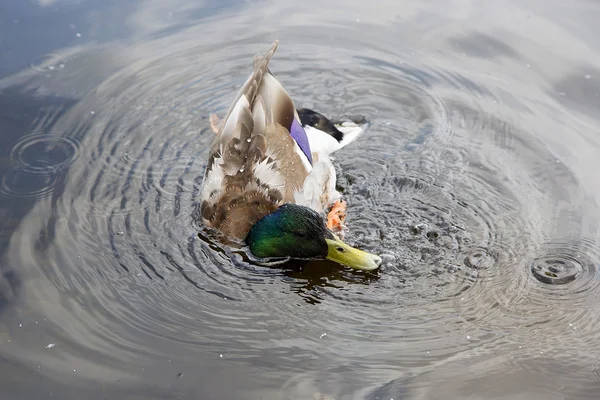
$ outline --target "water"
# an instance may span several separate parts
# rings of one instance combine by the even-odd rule
[[[8,0],[0,24],[0,143],[0,398],[41,398],[372,399],[596,399],[600,390],[600,229],[600,184],[596,176],[600,163],[600,46],[596,39],[600,6],[591,1],[468,1],[294,2],[271,1],[143,2],[55,1],[21,2]],[[212,111],[222,116],[250,71],[253,54],[264,52],[276,37],[281,43],[270,67],[299,106],[313,108],[329,116],[363,115],[372,123],[368,133],[336,155],[339,184],[348,201],[348,242],[383,256],[384,264],[377,273],[360,273],[323,262],[284,270],[249,265],[240,251],[220,246],[192,223],[212,133],[207,119]]]

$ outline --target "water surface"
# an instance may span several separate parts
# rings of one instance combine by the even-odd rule
[[[597,40],[600,6],[591,1],[381,1],[374,3],[355,1],[178,1],[112,2],[52,0],[25,3],[12,0],[2,7],[0,54],[0,394],[6,398],[235,399],[595,399],[600,390],[600,246],[600,156],[600,45]],[[366,274],[323,262],[281,270],[247,264],[242,252],[216,244],[193,222],[210,142],[209,114],[222,115],[251,70],[253,54],[264,52],[275,38],[281,43],[270,67],[300,107],[310,107],[330,116],[363,115],[371,122],[370,131],[335,156],[339,185],[349,204],[347,241],[383,256],[382,270]]]

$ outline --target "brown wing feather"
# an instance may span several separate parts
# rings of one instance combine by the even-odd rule
[[[218,134],[213,143],[205,176],[205,187],[202,195],[201,214],[205,224],[217,229],[229,237],[243,239],[253,224],[264,216],[272,212],[282,204],[294,202],[294,192],[300,189],[308,173],[296,150],[297,145],[288,132],[296,112],[292,100],[278,81],[273,77],[268,69],[268,64],[278,45],[276,40],[267,53],[254,59],[254,71],[238,93],[227,114]],[[216,180],[207,184],[214,176],[220,179],[216,188]]]
[[[264,56],[256,56],[254,62],[254,70],[252,74],[238,92],[231,104],[211,147],[208,165],[205,175],[209,172],[213,164],[214,158],[220,154],[221,148],[231,137],[239,139],[234,144],[239,147],[242,137],[242,135],[246,141],[253,129],[253,124],[252,105],[265,72],[268,70],[268,64],[278,46],[278,40],[275,40]],[[247,98],[250,106],[248,110],[244,110],[238,117],[237,124],[234,129],[227,132],[223,132],[229,127],[227,124],[238,102],[243,96]],[[243,144],[239,151],[244,151]]]

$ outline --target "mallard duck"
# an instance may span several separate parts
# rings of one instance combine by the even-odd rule
[[[317,112],[307,109],[296,109],[288,93],[270,71],[268,65],[279,44],[275,41],[265,55],[255,57],[253,71],[234,99],[225,117],[220,123],[211,115],[211,124],[217,132],[209,154],[200,201],[200,214],[204,225],[214,229],[229,240],[245,243],[253,257],[259,261],[299,259],[327,259],[355,269],[374,270],[381,265],[381,257],[349,246],[340,239],[345,215],[345,204],[335,186],[336,174],[329,155],[356,139],[367,125],[357,120],[334,122]]]

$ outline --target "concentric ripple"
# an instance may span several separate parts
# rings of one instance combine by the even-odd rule
[[[34,174],[37,173],[41,174],[56,173],[57,171],[64,170],[77,160],[78,154],[78,145],[73,139],[64,136],[59,132],[51,132],[45,133],[39,132],[35,132],[22,137],[12,148],[10,155],[10,160],[13,168]]]
[[[487,270],[470,290],[457,300],[457,307],[463,317],[472,323],[482,327],[497,329],[513,332],[526,343],[531,334],[546,338],[535,349],[539,349],[545,353],[560,354],[555,346],[576,335],[577,341],[586,346],[596,346],[600,338],[594,333],[597,325],[596,307],[600,294],[598,238],[582,238],[578,240],[564,241],[549,241],[537,247],[525,248],[513,257],[502,257],[498,268]]]
[[[45,174],[33,173],[25,171],[15,170],[11,170],[3,175],[0,190],[0,195],[13,199],[28,198],[42,198],[51,194],[55,187],[58,181],[57,175],[51,174]]]
[[[211,31],[194,27],[141,49],[131,44],[131,62],[86,94],[48,129],[25,135],[10,148],[10,172],[3,176],[1,193],[14,198],[40,197],[13,236],[5,260],[10,265],[26,265],[27,306],[46,319],[43,340],[59,344],[39,357],[39,350],[16,337],[7,352],[12,358],[41,367],[41,375],[70,373],[94,381],[144,381],[147,370],[177,363],[177,378],[192,375],[191,386],[213,373],[225,378],[232,365],[293,393],[351,396],[406,376],[425,376],[472,360],[487,359],[503,372],[516,367],[545,369],[527,364],[542,352],[569,367],[578,365],[572,348],[596,348],[600,343],[597,321],[599,242],[595,229],[600,216],[590,188],[583,187],[577,169],[564,165],[532,127],[531,114],[548,109],[524,97],[522,102],[509,101],[510,80],[496,80],[449,63],[398,46],[397,35],[374,43],[367,35],[333,48],[321,41],[324,34],[342,39],[350,28],[346,23],[308,34],[302,44],[281,45],[270,67],[300,107],[311,107],[329,116],[362,115],[372,123],[367,133],[335,156],[338,188],[348,201],[347,242],[383,256],[383,268],[366,274],[326,262],[292,263],[281,269],[253,265],[243,250],[222,245],[194,223],[208,148],[214,136],[207,123],[211,112],[222,116],[251,67],[252,56],[270,43],[271,35],[244,35],[229,44],[197,38]],[[333,386],[321,385],[323,375],[331,379]],[[592,355],[581,357],[591,365]]]
[[[581,240],[564,242],[560,241],[553,241],[546,243],[542,248],[545,254],[533,260],[531,264],[531,272],[534,278],[548,286],[539,285],[541,290],[554,299],[567,302],[572,306],[579,308],[589,304],[595,303],[594,296],[599,296],[600,274],[600,250],[596,241],[591,238],[582,238]]]
[[[63,132],[55,131],[46,132],[33,132],[23,136],[12,145],[9,156],[10,169],[3,175],[0,187],[0,194],[5,197],[13,199],[26,198],[42,198],[50,195],[54,190],[57,184],[62,180],[70,165],[78,159],[78,145],[76,141],[66,136]]]
[[[569,283],[580,277],[583,272],[593,272],[591,277],[595,276],[595,268],[592,266],[584,266],[576,259],[568,255],[561,254],[561,255],[544,256],[533,261],[531,270],[535,278],[544,283],[563,285],[562,284]]]

